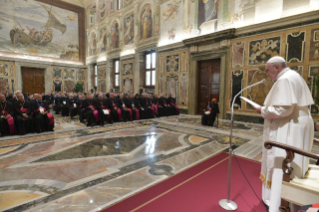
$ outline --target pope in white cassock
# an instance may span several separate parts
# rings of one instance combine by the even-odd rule
[[[264,124],[263,141],[275,141],[296,147],[307,151],[311,151],[314,134],[314,123],[307,106],[314,104],[311,94],[306,83],[302,77],[296,72],[287,67],[286,61],[281,57],[276,56],[270,59],[265,66],[266,71],[266,75],[270,77],[275,83],[266,98],[263,106],[255,109],[261,114],[264,119]],[[274,147],[269,150],[263,147],[262,156],[262,165],[260,178],[263,182],[262,193],[262,198],[265,204],[269,206],[269,212],[278,212],[281,205],[281,192],[283,173],[282,166],[282,162],[286,156],[285,150]],[[291,164],[293,171],[292,177],[303,178],[308,169],[309,158],[296,154],[294,160]]]

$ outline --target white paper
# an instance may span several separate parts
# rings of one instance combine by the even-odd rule
[[[66,103],[66,101],[63,101],[64,106]]]
[[[77,107],[75,102],[74,104],[74,108],[76,108]]]
[[[141,108],[142,111],[144,111],[144,108]]]
[[[44,110],[41,106],[40,108],[40,113],[43,113],[44,111]]]
[[[210,114],[210,111],[206,111],[205,114],[208,115]]]
[[[109,115],[109,111],[106,109],[104,109],[103,112],[105,115]]]
[[[122,104],[122,107],[125,107],[125,104]]]
[[[260,105],[250,100],[245,97],[241,97],[243,96],[239,97],[242,99],[253,106],[255,108],[262,107]]]

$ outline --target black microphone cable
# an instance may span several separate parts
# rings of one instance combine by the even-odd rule
[[[264,207],[266,211],[269,211],[267,207],[264,203],[258,196],[250,183],[248,179],[244,173],[240,165],[234,152],[234,150],[232,150],[232,154],[233,154],[236,161],[242,173],[245,178],[251,189],[254,193],[256,197],[257,197],[260,202]]]

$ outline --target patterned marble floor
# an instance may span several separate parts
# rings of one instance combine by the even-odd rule
[[[32,134],[22,137],[13,137],[1,138],[0,143],[0,211],[79,211],[97,211],[186,169],[222,151],[227,151],[228,147],[230,122],[226,120],[220,120],[217,127],[200,126],[200,116],[181,115],[177,116],[138,121],[88,128],[74,119],[55,117],[58,128],[53,132],[42,134]],[[233,141],[238,155],[258,160],[261,149],[262,124],[235,123]]]

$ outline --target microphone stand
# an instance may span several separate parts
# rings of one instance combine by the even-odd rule
[[[236,203],[234,201],[230,200],[230,192],[231,174],[231,165],[232,147],[232,136],[234,119],[233,116],[234,116],[233,111],[234,113],[234,104],[237,97],[245,90],[249,88],[253,87],[262,83],[265,83],[266,80],[265,79],[261,80],[261,81],[242,89],[239,93],[237,93],[233,100],[231,108],[232,113],[231,114],[231,128],[229,142],[229,162],[228,167],[228,184],[227,195],[227,199],[223,199],[219,201],[219,206],[226,210],[236,210],[238,207]]]

